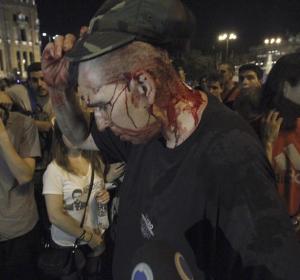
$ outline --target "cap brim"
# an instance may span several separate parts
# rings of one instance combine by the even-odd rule
[[[128,44],[135,40],[136,36],[133,34],[111,31],[105,32],[95,32],[92,34],[88,34],[78,41],[70,52],[66,53],[66,58],[72,62],[77,62],[89,60],[107,53],[113,51],[113,50]]]

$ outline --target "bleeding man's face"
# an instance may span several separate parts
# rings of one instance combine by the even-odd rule
[[[94,64],[89,61],[80,63],[78,85],[79,83],[79,93],[89,107],[94,108],[94,114],[98,129],[101,131],[108,127],[118,136],[123,140],[129,141],[135,144],[146,142],[159,132],[160,128],[159,123],[150,112],[150,105],[145,94],[139,92],[138,87],[139,83],[133,77],[121,77],[112,81],[107,80],[104,71],[101,66],[93,67]]]

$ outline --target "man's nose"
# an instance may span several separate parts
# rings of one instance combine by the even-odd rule
[[[249,81],[247,78],[244,78],[242,81],[242,85],[248,85]]]
[[[43,79],[38,79],[38,86],[40,87],[44,87],[45,85],[45,83]]]

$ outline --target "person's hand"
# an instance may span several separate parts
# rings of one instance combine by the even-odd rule
[[[274,111],[270,111],[270,112],[267,117],[262,120],[262,124],[261,129],[263,142],[266,144],[272,144],[277,138],[280,130],[281,124],[282,126],[283,118],[281,117],[279,117],[279,112]]]
[[[89,236],[91,236],[91,238],[88,242],[88,245],[93,249],[97,247],[98,246],[99,246],[104,242],[102,238],[101,234],[96,234],[95,232],[93,233],[89,233]]]
[[[119,162],[121,163],[117,163],[111,164],[108,172],[106,176],[106,181],[108,182],[112,182],[118,178],[123,175],[125,168],[125,163],[123,162]]]
[[[49,87],[62,88],[64,89],[68,87],[68,74],[69,62],[64,56],[65,53],[72,49],[74,45],[76,40],[75,36],[71,34],[67,34],[66,36],[57,36],[53,43],[48,43],[43,52],[42,59],[42,69],[44,74],[44,78]]]
[[[109,202],[110,198],[109,192],[105,189],[102,189],[102,190],[96,193],[95,196],[96,201],[101,203],[103,204],[107,204]]]

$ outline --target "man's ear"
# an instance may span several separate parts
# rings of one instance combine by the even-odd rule
[[[144,71],[139,71],[135,76],[130,82],[129,87],[130,91],[134,93],[133,96],[135,100],[134,101],[140,100],[140,98],[146,98],[150,106],[154,103],[156,91],[155,82],[152,76],[148,72]]]

